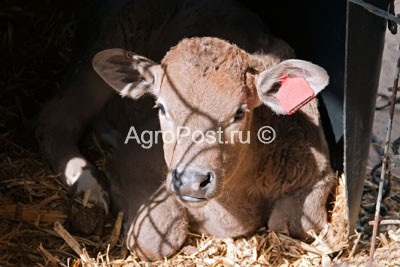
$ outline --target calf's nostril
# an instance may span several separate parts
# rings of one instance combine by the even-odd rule
[[[177,171],[178,170],[174,169],[171,174],[172,176],[172,183],[174,187],[175,190],[179,190],[179,189],[182,185],[182,180],[181,182],[180,176]]]
[[[204,181],[200,183],[200,187],[203,188],[205,187],[212,182],[213,176],[211,172],[208,172],[206,176],[205,175],[205,179]]]

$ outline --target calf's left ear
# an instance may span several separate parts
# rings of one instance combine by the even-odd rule
[[[326,71],[321,67],[309,62],[301,60],[291,59],[282,62],[260,73],[256,78],[256,86],[258,95],[261,101],[272,109],[276,114],[288,115],[292,114],[312,99],[328,85],[329,77]]]
[[[94,69],[104,81],[123,96],[127,96],[136,99],[145,94],[151,94],[157,96],[159,92],[162,70],[161,66],[147,58],[143,57],[132,52],[129,52],[122,49],[108,49],[97,53],[93,59],[92,64]]]

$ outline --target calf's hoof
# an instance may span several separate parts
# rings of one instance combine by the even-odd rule
[[[106,217],[106,213],[103,207],[93,205],[89,204],[88,206],[84,206],[80,203],[76,201],[73,201],[70,208],[69,213],[69,217],[68,221],[71,228],[73,232],[78,233],[85,235],[89,235],[93,234],[98,236],[102,236],[103,228],[105,221]]]
[[[69,212],[69,222],[74,231],[84,234],[95,234],[99,235],[101,234],[106,215],[108,214],[109,208],[108,180],[103,173],[85,162],[86,165],[77,164],[67,165],[65,173],[67,183],[72,180],[71,177],[73,177],[74,182],[71,187],[70,192],[71,204],[71,208]]]

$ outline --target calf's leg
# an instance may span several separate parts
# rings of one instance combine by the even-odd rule
[[[148,260],[153,261],[162,259],[175,253],[183,244],[186,238],[188,230],[188,222],[186,210],[180,205],[174,197],[165,190],[165,185],[163,185],[153,194],[148,203],[144,204],[139,210],[131,226],[127,235],[127,244],[128,248],[135,252],[142,260]]]
[[[48,103],[41,112],[36,130],[36,134],[42,154],[48,161],[54,172],[61,174],[61,178],[65,184],[69,186],[74,195],[81,194],[90,189],[90,196],[89,201],[108,212],[109,206],[107,187],[107,181],[99,171],[83,157],[78,148],[77,143],[79,138],[90,122],[102,109],[113,93],[113,91],[97,76],[93,70],[87,69],[72,75],[73,81],[65,85],[65,90],[61,96],[57,97]]]
[[[310,188],[304,188],[278,199],[275,204],[268,222],[268,226],[270,230],[278,232],[284,232],[289,234],[290,236],[301,239],[306,239],[310,236],[306,233],[311,230],[312,230],[318,233],[327,225],[327,200],[334,183],[334,174],[329,174],[317,182]]]

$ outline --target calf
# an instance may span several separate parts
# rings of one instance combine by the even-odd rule
[[[91,189],[90,201],[108,212],[110,196],[113,208],[124,211],[127,234],[127,246],[145,260],[156,260],[173,254],[182,246],[189,230],[219,237],[236,237],[250,234],[263,225],[274,231],[285,231],[294,237],[305,239],[309,230],[319,231],[327,225],[326,201],[335,179],[330,166],[328,149],[320,122],[317,99],[292,99],[289,103],[296,102],[292,109],[288,109],[286,98],[298,93],[299,86],[315,95],[328,84],[328,76],[322,68],[306,61],[291,59],[294,55],[291,48],[285,43],[269,34],[256,16],[235,2],[226,0],[200,1],[183,0],[169,1],[133,1],[121,16],[103,48],[123,47],[141,54],[113,48],[98,52],[93,59],[93,68],[105,83],[91,70],[83,68],[67,88],[63,96],[49,103],[42,113],[38,134],[43,153],[56,171],[60,171],[65,182],[73,188],[76,195]],[[81,155],[76,143],[82,131],[92,120],[113,125],[112,131],[109,127],[97,127],[99,135],[114,148],[106,178]],[[168,140],[155,140],[144,148],[143,136],[160,131],[169,135]],[[267,126],[276,139],[264,140],[260,130]],[[112,93],[111,86],[122,96],[139,100],[128,100]],[[289,81],[301,81],[291,86]]]

